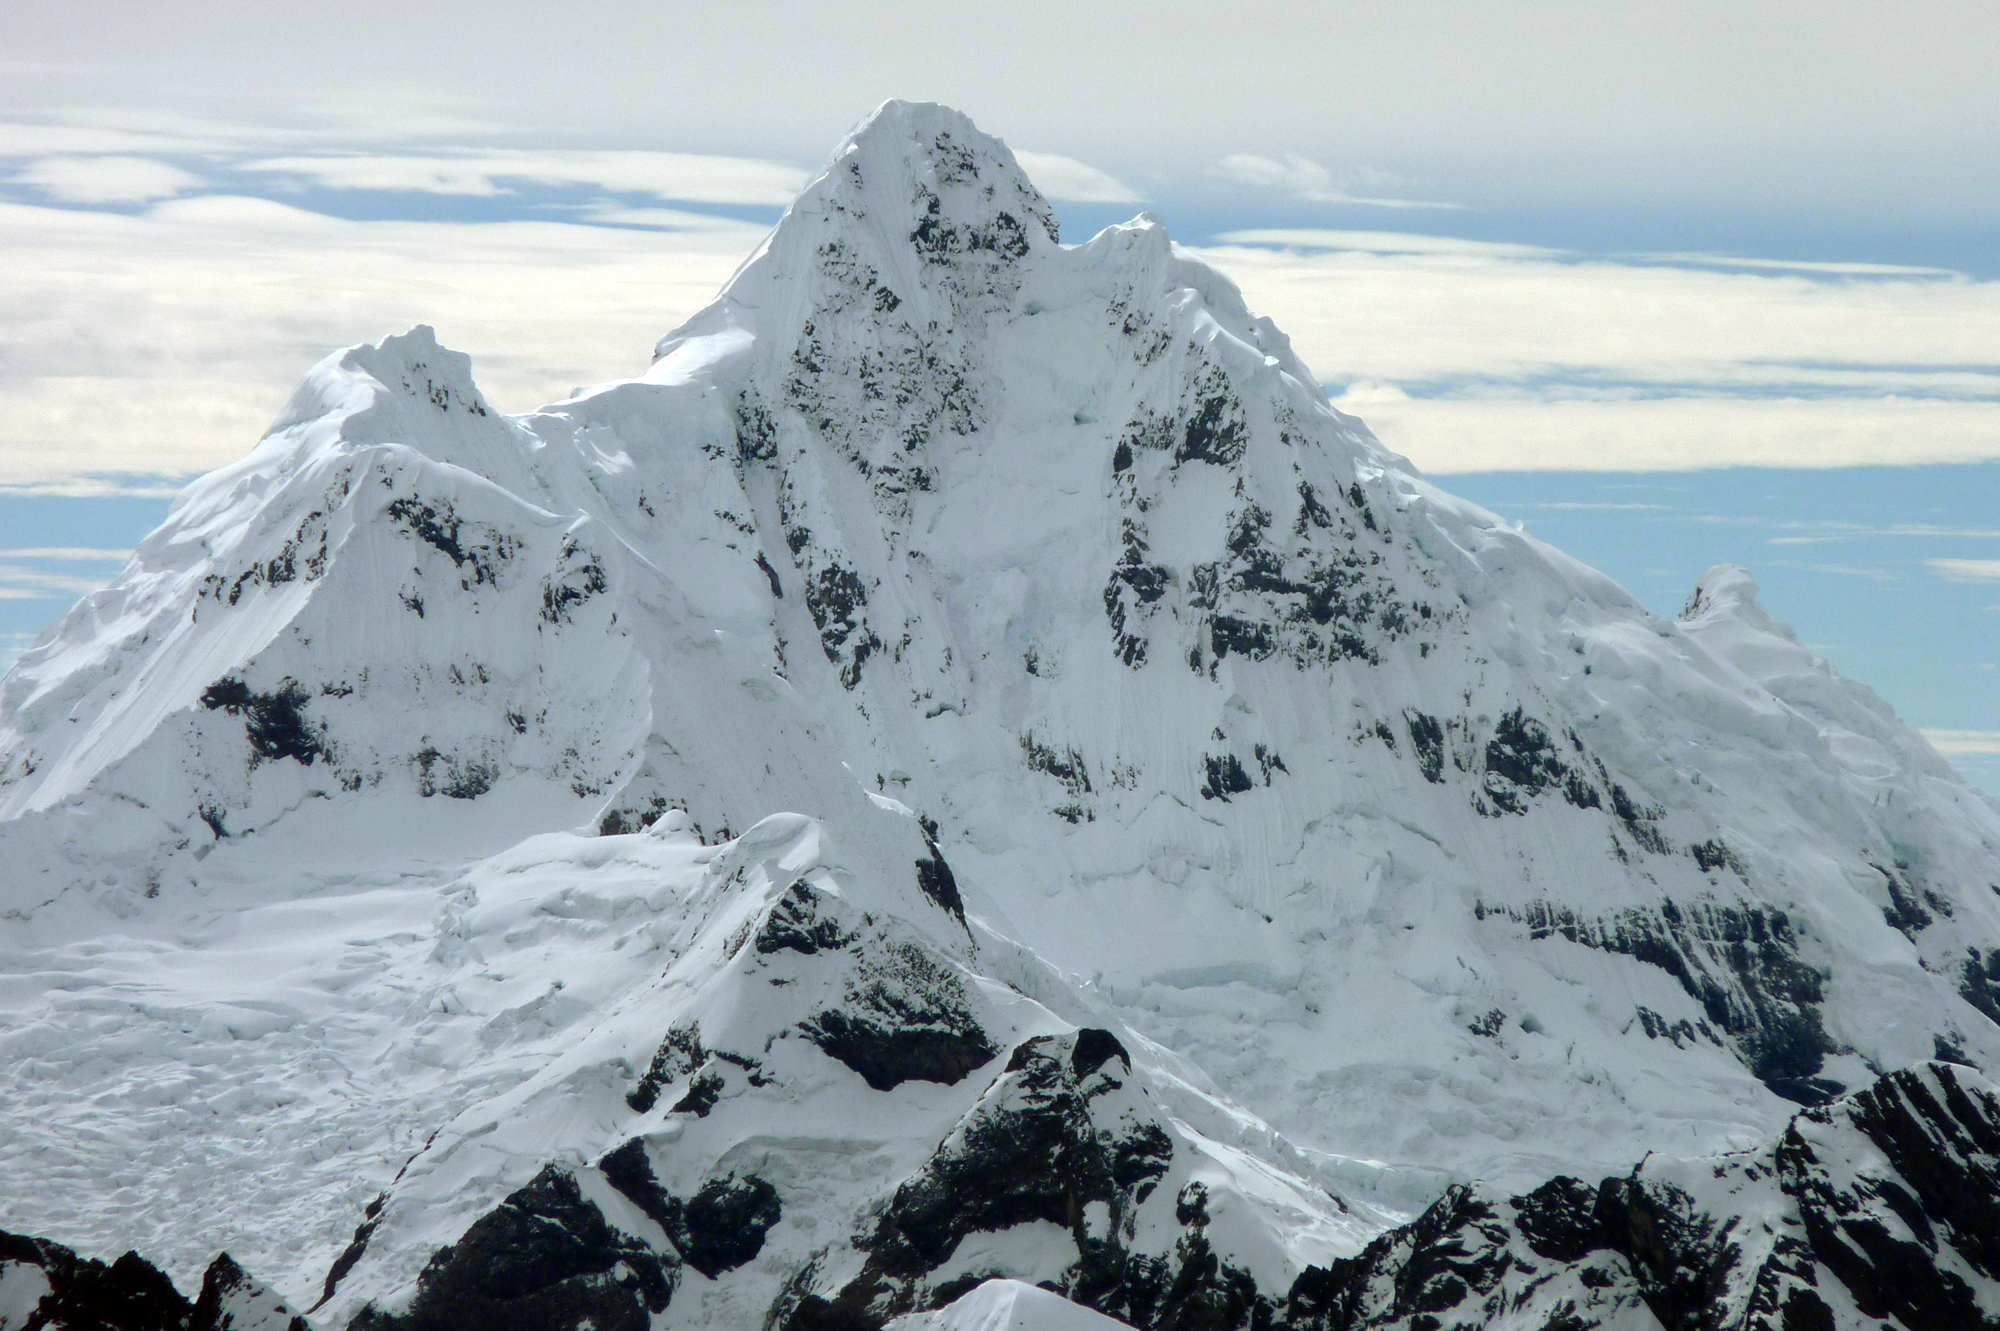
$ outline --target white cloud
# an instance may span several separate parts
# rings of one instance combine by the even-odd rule
[[[93,561],[122,562],[133,553],[128,549],[114,549],[94,547],[22,547],[18,548],[0,548],[0,559],[42,559],[66,561]]]
[[[1558,258],[1565,252],[1539,246],[1389,231],[1300,228],[1263,228],[1231,231],[1217,237],[1222,244],[1278,247],[1287,249],[1348,251],[1357,253],[1500,259]]]
[[[1588,501],[1543,501],[1513,505],[1515,507],[1530,510],[1570,511],[1665,511],[1667,506],[1654,503],[1636,502]]]
[[[173,498],[185,487],[168,479],[154,482],[114,475],[72,475],[50,480],[27,482],[0,481],[0,496],[21,496],[77,498],[139,497],[144,498]],[[0,443],[0,452],[4,452],[4,443]]]
[[[1784,560],[1774,560],[1773,566],[1861,579],[1881,583],[1895,582],[1899,580],[1894,572],[1881,568]],[[1834,650],[1832,645],[1814,645],[1812,649],[1826,656]]]
[[[83,595],[105,586],[104,578],[84,578],[14,565],[0,564],[0,597],[7,599],[36,599],[46,597]]]
[[[1235,184],[1283,191],[1308,202],[1393,209],[1426,209],[1459,210],[1462,204],[1380,197],[1359,196],[1339,186],[1331,173],[1317,162],[1298,154],[1288,154],[1281,160],[1254,154],[1236,153],[1223,156],[1216,165],[1216,173]]]
[[[1940,577],[1948,581],[1965,583],[1988,582],[2000,581],[2000,560],[1990,560],[1955,558],[1934,558],[1925,560],[1926,565]]]
[[[1947,275],[1741,271],[1577,257],[1528,247],[1390,232],[1235,232],[1201,253],[1235,279],[1253,309],[1272,317],[1323,380],[1346,385],[1334,403],[1363,417],[1389,445],[1430,471],[1541,469],[1654,470],[1746,465],[1823,466],[1970,461],[2000,457],[2000,376],[1993,373],[1991,346],[2000,345],[2000,283]]]
[[[79,494],[172,492],[148,477],[186,476],[240,456],[259,438],[307,368],[332,349],[429,321],[449,344],[473,354],[479,382],[503,409],[522,410],[565,396],[574,387],[640,371],[658,337],[706,303],[767,230],[760,225],[714,222],[701,229],[653,231],[551,222],[348,222],[265,200],[199,196],[163,203],[138,216],[0,203],[0,377],[0,492]]]
[[[509,181],[549,185],[582,185],[617,193],[647,194],[660,199],[701,203],[782,206],[790,203],[809,176],[803,168],[749,158],[638,150],[488,150],[448,154],[414,155],[353,152],[287,156],[246,162],[243,170],[292,178],[332,189],[413,192],[466,196],[492,196],[510,192]]]
[[[25,159],[58,155],[135,154],[195,154],[222,150],[230,146],[230,141],[103,125],[16,120],[0,121],[0,159]]]
[[[1137,203],[1142,197],[1123,182],[1106,172],[1073,158],[1059,154],[1017,150],[1014,154],[1018,163],[1041,192],[1050,198],[1076,202],[1099,203]]]
[[[2000,343],[2000,283],[1953,276],[1858,280],[1590,260],[1566,261],[1500,252],[1394,233],[1367,250],[1361,233],[1337,250],[1311,251],[1227,242],[1202,251],[1238,283],[1253,306],[1284,327],[1322,378],[1338,384],[1362,378],[1398,383],[1462,379],[1600,378],[1609,383],[1819,385],[1831,373],[1833,386],[2000,395],[1991,349]]]
[[[32,118],[21,117],[0,121],[0,160],[61,155],[212,156],[226,158],[288,150],[352,148],[355,144],[407,143],[450,138],[472,141],[521,130],[445,110],[399,90],[378,90],[367,98],[302,106],[288,98],[283,120],[234,121],[158,107],[68,106]]]
[[[179,167],[151,158],[112,155],[48,157],[36,160],[17,172],[14,178],[57,200],[75,203],[141,203],[170,197],[201,185],[201,178]]]
[[[1635,253],[1624,257],[1668,263],[1714,266],[1754,270],[1799,272],[1840,276],[1880,277],[1887,276],[1954,276],[1951,270],[1929,267],[1875,263],[1807,261],[1742,257],[1700,252]]]
[[[1393,232],[1245,232],[1202,252],[1238,283],[1252,307],[1285,329],[1303,358],[1393,447],[1432,472],[1516,469],[1654,470],[1735,465],[1811,466],[1962,461],[2000,457],[2000,377],[1992,373],[1992,347],[2000,344],[2000,282],[1909,273],[1863,277],[1579,259],[1533,247]],[[504,408],[519,410],[642,367],[654,339],[709,300],[765,229],[686,210],[596,203],[550,221],[487,223],[341,220],[268,200],[199,194],[167,201],[136,217],[0,203],[0,428],[0,487],[98,493],[161,486],[131,476],[181,476],[238,456],[259,436],[304,369],[328,350],[424,320],[476,357],[478,377]]]
[[[1950,756],[1973,755],[2000,755],[2000,731],[1978,730],[1925,729],[1922,734],[1940,754]]]
[[[2000,529],[1986,528],[1953,528],[1930,524],[1895,524],[1880,526],[1835,522],[1810,525],[1832,529],[1822,534],[1770,538],[1769,545],[1798,545],[1819,544],[1861,538],[1903,537],[1925,539],[2000,539]]]
[[[630,207],[611,201],[598,201],[574,211],[573,216],[578,220],[601,224],[684,232],[701,231],[741,235],[744,224],[738,220],[705,213],[661,207]]]
[[[1640,471],[1694,470],[1730,466],[1817,467],[1978,461],[2000,455],[2000,405],[1884,399],[1851,400],[1742,398],[1719,395],[1657,397],[1626,401],[1577,400],[1554,389],[1540,393],[1409,399],[1395,405],[1372,399],[1357,412],[1387,445],[1433,473],[1520,470]],[[1351,403],[1337,396],[1333,405],[1350,410]]]

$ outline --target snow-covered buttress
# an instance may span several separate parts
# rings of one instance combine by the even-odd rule
[[[1878,1307],[1810,1216],[1884,1193],[1865,1097],[1962,1094],[1987,1132],[2000,1047],[2000,815],[1869,691],[1838,676],[1762,608],[1744,570],[1711,571],[1676,622],[1653,616],[1609,580],[1427,482],[1328,402],[1281,333],[1146,215],[1072,247],[1006,147],[948,108],[889,102],[847,140],[713,304],[663,339],[649,369],[517,418],[498,413],[427,327],[328,357],[246,459],[193,484],[110,587],[79,603],[0,682],[0,927],[12,966],[0,1039],[10,1196],[0,1224],[96,1254],[136,1247],[185,1283],[224,1248],[319,1326],[993,1326],[1054,1324],[1034,1285],[1136,1326],[1373,1326],[1466,1310],[1399,1305],[1430,1231],[1475,1222],[1520,1264],[1510,1208],[1554,1188],[1595,1217],[1569,1272],[1623,1327],[1674,1324],[1627,1209],[1679,1187],[1719,1226],[1751,1224],[1749,1193],[1682,1188],[1669,1165],[1809,1137],[1830,1182],[1753,1205],[1797,1216],[1835,1326]],[[1902,1267],[1984,1292],[1995,1270],[1896,1159],[1918,1196]]]

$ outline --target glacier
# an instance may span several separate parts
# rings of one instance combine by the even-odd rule
[[[1714,569],[1668,621],[1589,568],[1433,485],[1328,401],[1281,333],[1147,214],[1073,246],[1007,148],[949,108],[892,101],[858,127],[710,306],[661,340],[649,368],[516,418],[498,412],[428,327],[328,356],[246,458],[192,484],[115,579],[56,623],[0,683],[0,1064],[10,1196],[0,1217],[0,1327],[54,1325],[151,1278],[213,1326],[958,1328],[1255,1327],[2000,1325],[1993,1195],[2000,1117],[2000,815],[1883,702],[1798,643],[1739,568]]]

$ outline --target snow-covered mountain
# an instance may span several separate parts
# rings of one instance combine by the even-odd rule
[[[64,617],[0,685],[0,945],[6,948],[2,1226],[39,1236],[0,1249],[0,1329],[139,1277],[77,1258],[135,1247],[186,1285],[207,1268],[245,1325],[348,1327],[901,1327],[1824,1326],[2000,1315],[2000,1257],[1988,1219],[2000,1112],[2000,815],[1866,689],[1840,678],[1761,608],[1743,570],[1714,570],[1670,623],[1594,572],[1425,481],[1325,399],[1280,332],[1146,216],[1070,248],[1007,148],[946,108],[890,102],[854,133],[712,305],[663,340],[649,369],[516,419],[489,407],[460,357],[422,328],[323,361],[249,457],[194,484],[115,581]]]

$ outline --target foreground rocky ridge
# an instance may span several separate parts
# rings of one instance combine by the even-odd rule
[[[1456,1185],[1414,1221],[1380,1234],[1356,1256],[1302,1269],[1286,1286],[1269,1286],[1217,1254],[1208,1240],[1211,1197],[1202,1182],[1187,1182],[1173,1199],[1179,1234],[1160,1256],[1132,1250],[1135,1212],[1168,1176],[1175,1148],[1164,1124],[1132,1098],[1115,1108],[1133,1068],[1109,1032],[1087,1030],[1022,1043],[973,1111],[851,1242],[866,1258],[854,1277],[829,1280],[824,1252],[796,1270],[758,1322],[789,1331],[1101,1326],[1276,1331],[1440,1331],[1494,1327],[1805,1331],[1886,1323],[1916,1329],[2000,1327],[2000,1095],[1968,1069],[1938,1062],[1888,1076],[1853,1096],[1798,1114],[1774,1143],[1710,1160],[1652,1162],[1595,1184],[1560,1176],[1521,1196]],[[712,1279],[755,1258],[782,1211],[775,1188],[753,1176],[714,1181],[686,1202],[661,1187],[645,1139],[636,1137],[601,1161],[591,1181],[552,1165],[431,1258],[405,1314],[363,1309],[348,1325],[356,1331],[469,1331],[473,1328],[644,1328],[671,1313],[684,1266]],[[142,1331],[304,1331],[305,1326],[223,1255],[192,1305],[135,1253],[106,1268],[49,1243],[0,1234],[0,1328]],[[1043,1249],[1041,1289],[1063,1296],[1011,1323],[1012,1284]]]
[[[1326,401],[1281,334],[1146,216],[1071,248],[1006,148],[945,108],[889,104],[854,135],[713,305],[664,340],[649,371],[512,419],[425,328],[327,359],[249,458],[194,485],[113,585],[82,603],[0,683],[0,942],[22,979],[0,994],[0,1165],[18,1185],[1,1221],[91,1252],[137,1247],[187,1284],[225,1247],[320,1325],[875,1326],[898,1319],[1108,1316],[1145,1327],[1463,1325],[1686,1322],[1684,1268],[1729,1316],[1961,1315],[1991,1276],[1948,1193],[1972,1185],[1991,1097],[1970,1071],[1905,1070],[1935,1056],[1991,1073],[2000,1057],[2000,816],[1867,690],[1841,678],[1760,607],[1747,573],[1715,570],[1670,623],[1594,573],[1426,483]],[[1917,1129],[1877,1129],[1879,1098]],[[1947,1303],[1896,1293],[1923,1276]]]

